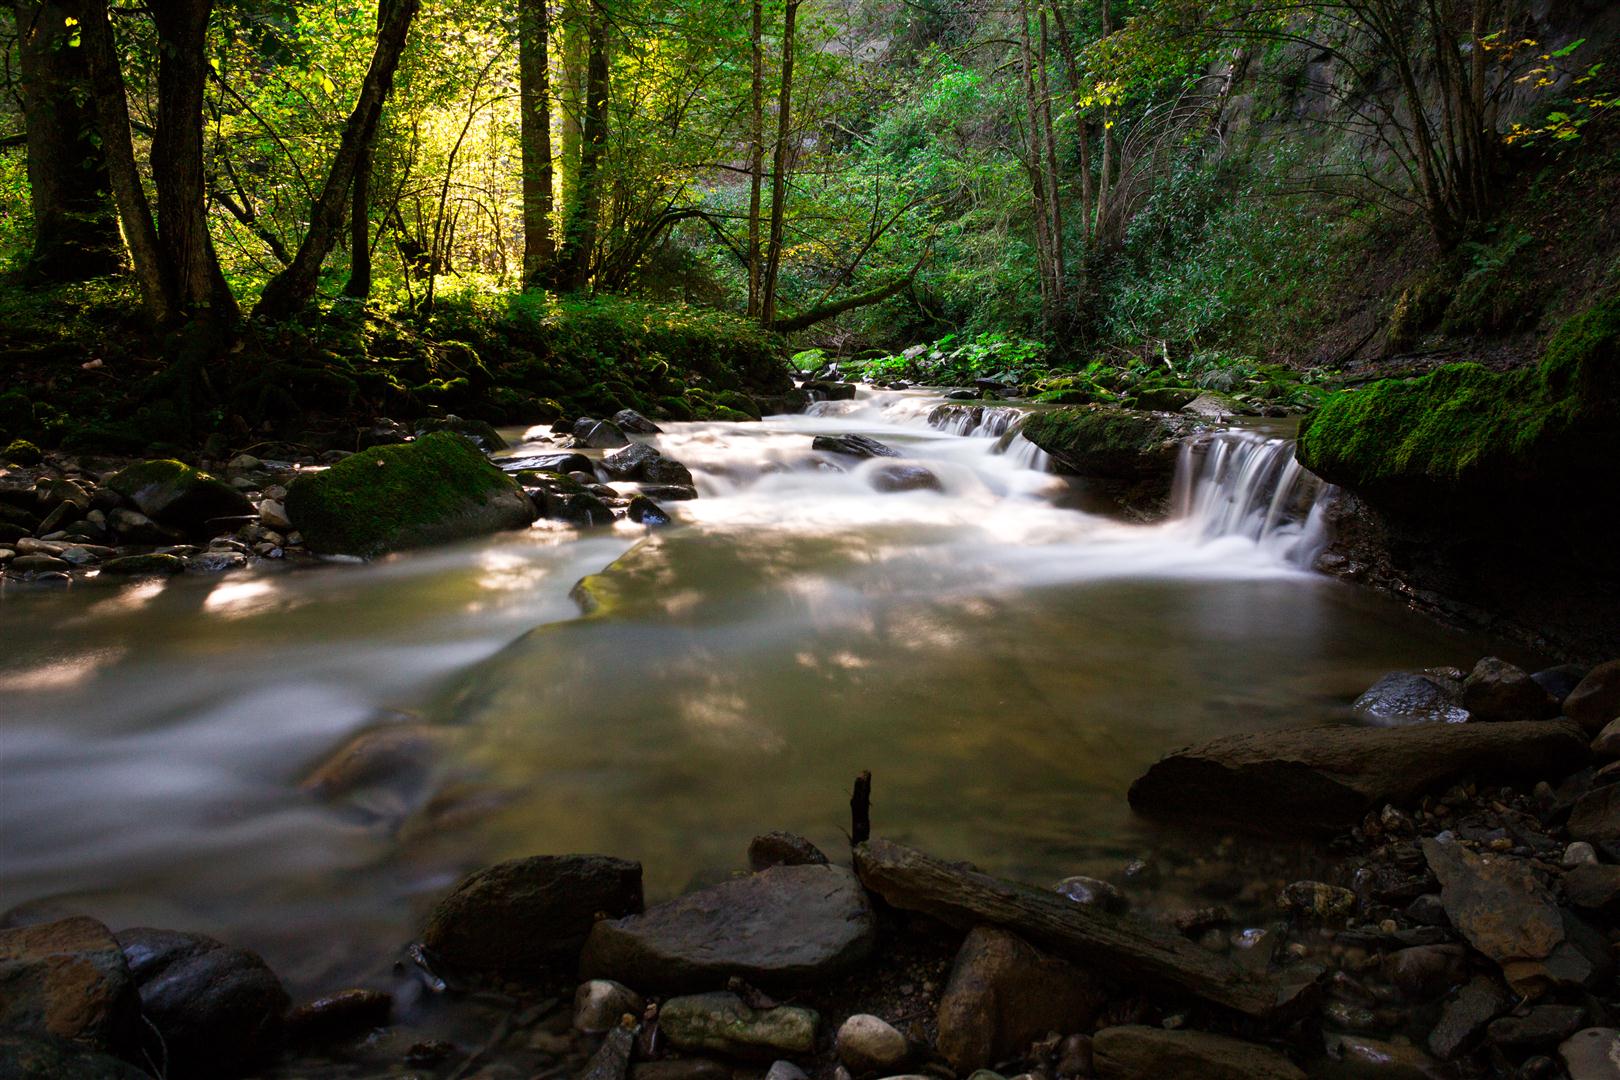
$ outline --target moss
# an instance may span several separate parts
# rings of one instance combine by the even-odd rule
[[[11,441],[0,456],[8,463],[25,466],[38,465],[43,459],[43,455],[37,446],[25,439],[18,438]]]
[[[1539,364],[1499,374],[1470,363],[1448,365],[1416,379],[1387,381],[1335,395],[1301,425],[1299,459],[1317,474],[1374,498],[1419,508],[1435,498],[1447,502],[1492,490],[1500,494],[1528,484],[1561,489],[1596,474],[1613,473],[1620,458],[1620,423],[1620,297],[1610,296],[1564,325],[1550,342]]]
[[[1177,440],[1192,427],[1186,421],[1102,405],[1053,409],[1034,413],[1021,425],[1020,432],[1070,471],[1080,475],[1128,479],[1168,474],[1174,467]]]
[[[1451,276],[1442,269],[1422,275],[1402,290],[1391,311],[1386,332],[1388,351],[1396,353],[1407,352],[1415,348],[1425,333],[1434,328],[1451,301]]]
[[[714,396],[717,406],[743,414],[748,418],[756,420],[761,419],[761,413],[757,402],[748,395],[733,390],[725,390]]]
[[[411,443],[381,447],[355,454],[323,472],[299,478],[289,490],[286,507],[289,518],[316,551],[372,557],[387,551],[441,542],[525,524],[533,517],[520,488],[465,438],[441,431]]]
[[[661,419],[666,418],[678,421],[690,421],[693,417],[692,410],[684,398],[676,396],[665,396],[657,399],[654,405],[654,416]]]

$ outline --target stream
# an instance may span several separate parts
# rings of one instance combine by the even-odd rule
[[[936,395],[863,389],[858,398],[755,424],[675,423],[650,441],[693,470],[702,498],[667,505],[675,523],[654,532],[625,523],[581,534],[558,523],[374,562],[56,590],[7,587],[0,601],[0,905],[23,917],[82,911],[109,923],[199,930],[260,950],[296,993],[329,990],[386,970],[433,901],[471,867],[534,852],[598,851],[643,860],[650,901],[732,873],[752,835],[775,828],[800,831],[830,851],[842,845],[852,776],[873,771],[875,828],[884,835],[1031,882],[1113,870],[1155,842],[1124,803],[1128,783],[1166,750],[1219,734],[1349,718],[1348,702],[1388,669],[1472,662],[1484,648],[1385,599],[1309,571],[1323,539],[1315,479],[1297,471],[1284,429],[1224,432],[1184,451],[1170,522],[1147,527],[1102,515],[993,409],[951,412],[932,427]],[[298,787],[316,764],[364,727],[429,724],[444,737],[432,774],[323,801]],[[813,435],[863,433],[895,447],[938,480],[930,489],[879,492],[895,459],[858,460],[811,450]],[[587,615],[570,593],[586,577]]]

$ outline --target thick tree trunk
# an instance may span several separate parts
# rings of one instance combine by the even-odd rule
[[[282,319],[304,307],[316,294],[321,265],[335,243],[342,225],[345,208],[362,156],[370,149],[412,22],[419,9],[421,0],[383,0],[373,57],[358,98],[346,122],[338,150],[323,189],[312,210],[310,225],[291,265],[269,282],[255,309],[256,315]]]
[[[1047,189],[1044,143],[1039,102],[1037,96],[1029,27],[1029,10],[1026,2],[1020,8],[1020,35],[1019,44],[1024,93],[1025,119],[1027,131],[1025,163],[1030,181],[1033,224],[1043,321],[1049,328],[1052,324],[1057,300],[1053,285],[1053,246],[1051,234],[1050,195]]]
[[[553,169],[549,73],[549,27],[548,0],[519,0],[520,97],[524,239],[523,278],[525,285],[540,284],[550,273],[556,249],[551,220],[553,209]]]
[[[373,167],[373,151],[369,145],[361,154],[357,163],[351,193],[350,224],[350,246],[351,250],[350,273],[345,285],[344,295],[356,299],[366,300],[371,293],[373,274],[370,221],[371,192]]]
[[[143,188],[134,153],[126,92],[105,0],[86,0],[81,9],[81,43],[88,63],[92,98],[115,201],[148,318],[156,327],[170,324],[176,317],[175,286],[163,256],[152,211]]]
[[[1055,303],[1060,313],[1066,299],[1066,273],[1062,205],[1059,189],[1057,154],[1048,71],[1048,25],[1045,11],[1039,13],[1040,32],[1039,65],[1039,98],[1042,140],[1044,144],[1045,189],[1049,200],[1049,232],[1051,241],[1052,283]]]
[[[15,5],[19,60],[19,85],[23,102],[34,241],[28,267],[31,274],[53,281],[83,280],[114,272],[123,266],[122,246],[105,155],[96,130],[86,49],[73,46],[68,18],[79,18],[76,6],[48,1],[18,0]]]
[[[761,220],[764,152],[764,61],[763,38],[763,0],[752,0],[751,8],[752,100],[749,167],[750,181],[750,200],[747,249],[748,295],[747,314],[751,319],[760,314],[762,277],[761,254]]]
[[[588,14],[588,55],[580,154],[575,192],[570,201],[564,227],[558,287],[563,291],[575,291],[585,288],[589,281],[601,210],[601,161],[606,150],[608,113],[609,73],[607,50],[607,23],[599,5],[592,0]]]
[[[209,68],[205,45],[214,0],[169,0],[150,8],[160,44],[157,122],[152,141],[152,169],[157,195],[158,240],[174,284],[178,314],[223,328],[237,317],[237,307],[220,267],[207,225],[203,132],[204,91]]]
[[[777,140],[774,148],[770,229],[763,283],[761,289],[760,322],[768,329],[776,323],[777,291],[785,229],[785,209],[787,176],[790,159],[790,143],[796,21],[799,0],[787,0],[783,34],[783,57],[778,109]]]
[[[1093,226],[1093,211],[1095,196],[1090,143],[1091,127],[1084,108],[1081,76],[1073,41],[1060,5],[1054,2],[1051,9],[1056,22],[1058,44],[1070,85],[1077,132],[1081,186],[1080,215],[1083,238],[1090,242]]]
[[[559,186],[563,207],[571,206],[575,201],[578,183],[578,167],[581,159],[586,73],[588,61],[588,19],[580,8],[580,4],[588,4],[590,0],[564,0],[561,10],[560,36],[562,40],[561,84],[558,88],[558,98],[561,110],[559,158]]]

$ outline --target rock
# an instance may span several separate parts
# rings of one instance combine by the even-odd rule
[[[943,491],[943,485],[934,473],[922,466],[908,463],[883,464],[871,470],[867,477],[870,485],[874,490],[884,493],[893,493],[913,491]]]
[[[687,484],[644,484],[641,489],[641,493],[649,498],[664,501],[683,501],[696,499],[698,494],[694,486]]]
[[[629,520],[638,524],[653,527],[668,525],[672,520],[667,512],[651,499],[643,495],[637,495],[631,499],[626,515]]]
[[[1558,1056],[1570,1076],[1570,1080],[1620,1080],[1620,1032],[1612,1028],[1589,1028],[1573,1034],[1558,1047]]]
[[[801,389],[810,394],[812,401],[832,401],[851,400],[855,398],[857,389],[854,384],[834,381],[807,381],[801,384]]]
[[[162,1044],[150,1051],[153,1060],[167,1062],[167,1076],[215,1078],[244,1071],[278,1050],[289,999],[278,978],[256,954],[198,934],[143,928],[121,931],[117,936],[139,994],[141,1011]]]
[[[1452,924],[1473,947],[1499,965],[1513,990],[1532,997],[1552,985],[1585,985],[1602,979],[1613,967],[1604,955],[1596,955],[1574,926],[1524,861],[1505,855],[1476,855],[1457,843],[1426,839],[1421,844],[1428,864],[1441,882],[1443,904]]]
[[[867,436],[856,434],[817,436],[812,441],[812,450],[834,453],[860,458],[892,457],[897,458],[903,456],[900,451]]]
[[[1247,414],[1250,410],[1241,402],[1225,394],[1207,391],[1200,394],[1178,410],[1185,415],[1208,420],[1223,420],[1234,416]]]
[[[616,1027],[612,1029],[590,1060],[579,1080],[625,1080],[635,1048],[639,1025],[629,1027]]]
[[[169,554],[146,554],[125,556],[107,560],[99,565],[102,574],[127,577],[169,575],[182,573],[187,566],[182,558]]]
[[[1609,784],[1586,793],[1575,804],[1567,823],[1568,833],[1572,839],[1590,843],[1613,859],[1620,859],[1620,784]]]
[[[749,844],[748,859],[751,871],[758,872],[777,866],[824,865],[828,863],[827,857],[809,840],[796,834],[780,831],[775,831],[756,836]]]
[[[176,529],[191,537],[207,535],[210,520],[250,516],[255,512],[247,498],[229,484],[175,460],[153,460],[132,464],[105,480],[105,486],[133,502],[140,512],[163,526]]]
[[[0,1078],[7,1080],[150,1080],[148,1074],[117,1058],[87,1048],[80,1044],[54,1036],[39,1036],[9,1030],[0,1032]]]
[[[1462,982],[1466,975],[1466,952],[1462,946],[1449,944],[1411,947],[1390,953],[1383,958],[1383,969],[1388,980],[1411,998],[1429,998],[1444,993]]]
[[[470,441],[487,453],[507,449],[509,444],[489,423],[480,420],[463,418],[453,414],[440,418],[426,418],[415,421],[415,434],[419,437],[440,432],[452,433]]]
[[[1470,1048],[1478,1039],[1490,1022],[1509,1008],[1510,1000],[1506,990],[1493,978],[1475,977],[1443,1006],[1437,1023],[1429,1035],[1428,1044],[1430,1051],[1442,1060],[1451,1060]]]
[[[1591,747],[1593,754],[1600,759],[1609,760],[1620,758],[1620,718],[1608,722],[1593,741]]]
[[[1104,996],[1094,978],[1067,962],[1047,956],[1012,933],[984,925],[969,932],[958,954],[938,1009],[938,1050],[961,1075],[1017,1055],[1032,1041],[1051,1031],[1067,1034],[1089,1028]]]
[[[247,557],[239,552],[231,550],[212,550],[185,557],[182,561],[187,572],[200,574],[207,573],[221,573],[243,568],[249,563]]]
[[[386,786],[396,790],[420,787],[429,777],[434,762],[444,751],[451,737],[450,728],[413,722],[384,724],[359,732],[328,756],[300,782],[300,788],[316,797],[329,800],[348,796],[367,788]]]
[[[579,448],[596,449],[609,449],[627,446],[630,441],[614,423],[583,416],[575,422],[573,429],[574,445]]]
[[[733,1080],[733,1071],[729,1066],[708,1058],[680,1058],[637,1063],[631,1066],[630,1073],[631,1080]],[[801,1070],[799,1077],[805,1077]],[[785,1065],[790,1063],[778,1062]]]
[[[625,1014],[639,1019],[645,1007],[644,999],[628,987],[610,980],[590,980],[579,985],[574,997],[573,1027],[580,1032],[595,1034],[607,1031],[618,1026]]]
[[[1594,861],[1573,867],[1563,878],[1564,892],[1570,903],[1579,908],[1608,915],[1620,914],[1620,866],[1599,864]]]
[[[1382,1041],[1363,1036],[1330,1034],[1325,1039],[1327,1054],[1330,1060],[1343,1064],[1347,1070],[1344,1075],[1373,1078],[1380,1080],[1429,1080],[1437,1075],[1436,1064],[1427,1054],[1413,1046]]]
[[[322,997],[300,1005],[288,1012],[285,1021],[286,1036],[290,1042],[303,1045],[315,1045],[351,1038],[388,1024],[393,1005],[392,995],[378,990],[355,988]]]
[[[1082,875],[1074,875],[1059,881],[1054,888],[1057,892],[1078,904],[1095,906],[1115,914],[1122,914],[1129,909],[1129,901],[1120,890],[1108,882]]]
[[[819,1015],[808,1008],[788,1006],[756,1010],[744,1003],[735,993],[719,992],[672,998],[666,1001],[659,1012],[659,1030],[678,1048],[689,1051],[710,1051],[743,1058],[770,1060],[783,1054],[804,1055],[814,1052]]]
[[[835,1040],[835,1050],[838,1058],[854,1077],[891,1075],[903,1066],[909,1056],[910,1048],[905,1036],[890,1024],[878,1017],[870,1014],[857,1014],[849,1017],[838,1029]]]
[[[553,472],[565,475],[577,472],[588,474],[594,479],[594,465],[590,458],[578,453],[553,453],[496,459],[494,463],[510,474],[530,471]]]
[[[1533,673],[1531,678],[1547,692],[1560,705],[1588,674],[1589,669],[1578,665],[1564,664]]]
[[[1372,722],[1382,724],[1421,722],[1459,722],[1467,720],[1469,715],[1461,703],[1462,684],[1427,672],[1402,672],[1386,673],[1354,702],[1353,707],[1357,713]]]
[[[1141,391],[1136,395],[1135,407],[1142,410],[1151,411],[1174,412],[1182,409],[1200,397],[1200,391],[1194,388],[1168,387],[1157,387]]]
[[[523,490],[465,439],[442,431],[408,444],[380,447],[354,455],[320,473],[303,475],[290,486],[286,503],[287,515],[313,552],[373,557],[392,551],[470,538],[506,529],[523,528],[535,519],[535,508]]]
[[[1494,657],[1486,657],[1479,661],[1464,681],[1462,703],[1474,720],[1494,722],[1526,721],[1550,718],[1559,715],[1559,703],[1523,669]]]
[[[1032,413],[1019,428],[1024,437],[1047,453],[1063,472],[1098,478],[1161,483],[1168,488],[1182,440],[1198,428],[1189,418],[1144,413],[1105,404],[1058,408]]]
[[[803,1069],[791,1062],[780,1060],[773,1063],[765,1075],[765,1080],[809,1080],[808,1075]]]
[[[1338,921],[1346,919],[1355,911],[1357,900],[1356,895],[1350,890],[1316,881],[1299,881],[1287,885],[1278,898],[1278,906],[1282,909],[1323,921]]]
[[[127,543],[161,545],[184,539],[180,533],[163,527],[144,514],[119,507],[108,514],[109,526]]]
[[[1104,1080],[1165,1080],[1170,1077],[1197,1078],[1201,1080],[1304,1080],[1305,1074],[1277,1051],[1252,1043],[1197,1031],[1171,1030],[1134,1025],[1103,1028],[1093,1036],[1093,1051],[1097,1075]]]
[[[602,469],[613,479],[667,485],[691,486],[693,481],[690,471],[681,463],[665,457],[655,447],[645,444],[634,444],[623,450],[604,458],[601,462]]]
[[[135,1048],[140,1008],[135,987],[119,944],[105,926],[93,919],[80,916],[20,928],[0,930],[0,1029],[39,1038],[58,1037],[97,1051],[126,1054]]]
[[[1065,1038],[1059,1046],[1056,1069],[1060,1077],[1091,1077],[1094,1072],[1094,1052],[1092,1036],[1081,1034],[1074,1034]]]
[[[1599,861],[1594,846],[1581,840],[1567,845],[1561,859],[1561,865],[1567,868],[1571,868],[1590,863],[1594,864]]]
[[[10,571],[19,574],[61,573],[70,572],[73,568],[72,564],[60,558],[45,554],[28,554],[15,557],[7,566]]]
[[[1564,700],[1563,709],[1565,714],[1575,720],[1590,734],[1595,735],[1611,722],[1620,717],[1620,660],[1611,660],[1594,668]]]
[[[621,431],[632,434],[653,435],[662,433],[662,429],[655,423],[634,410],[628,408],[619,411],[612,417],[612,421]]]
[[[526,970],[568,958],[590,932],[597,914],[626,915],[643,909],[641,864],[600,855],[533,856],[512,860],[472,873],[435,907],[420,940],[426,949],[451,965],[475,970]]]
[[[411,437],[411,432],[403,425],[391,419],[381,418],[373,427],[358,429],[356,443],[358,450],[363,451],[380,446],[404,443]]]
[[[1491,1022],[1487,1029],[1487,1038],[1493,1044],[1515,1054],[1522,1054],[1551,1047],[1562,1042],[1581,1028],[1586,1020],[1586,1008],[1577,1005],[1541,1004],[1528,1009],[1521,1015],[1509,1015]]]
[[[1571,722],[1540,721],[1490,724],[1421,724],[1392,728],[1318,727],[1226,736],[1194,748],[1172,753],[1151,767],[1130,789],[1130,805],[1144,815],[1187,818],[1233,824],[1271,832],[1333,832],[1358,824],[1367,813],[1388,803],[1405,804],[1466,774],[1560,776],[1580,766],[1589,754],[1586,740]]]
[[[614,978],[650,992],[674,992],[712,985],[734,975],[767,988],[794,988],[844,973],[869,955],[875,939],[874,915],[864,889],[851,871],[833,866],[777,866],[748,877],[722,883],[650,909],[643,915],[599,921],[592,929],[580,963],[584,977]]]
[[[261,524],[267,528],[284,532],[292,528],[291,522],[288,518],[284,504],[274,499],[266,498],[259,504],[258,509]]]

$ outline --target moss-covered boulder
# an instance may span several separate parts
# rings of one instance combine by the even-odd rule
[[[221,480],[176,460],[160,459],[134,463],[105,480],[105,485],[134,503],[141,513],[164,526],[180,530],[190,536],[201,536],[215,530],[222,519],[248,517],[255,513],[254,507],[243,494]]]
[[[425,436],[414,443],[380,447],[350,456],[326,471],[301,477],[289,489],[286,505],[287,516],[314,552],[372,557],[391,551],[432,545],[527,526],[536,517],[533,503],[513,479],[491,463],[476,447],[460,436],[443,432]]]
[[[1442,509],[1500,507],[1502,498],[1534,493],[1543,505],[1595,497],[1603,501],[1620,486],[1620,297],[1608,296],[1563,326],[1550,342],[1539,364],[1500,374],[1471,363],[1451,364],[1414,379],[1391,380],[1335,395],[1302,423],[1298,447],[1299,461],[1325,479],[1350,488],[1377,505],[1396,512],[1428,515]]]
[[[1046,410],[1032,413],[1019,429],[1023,436],[1046,452],[1062,471],[1085,477],[1127,481],[1162,480],[1166,485],[1174,474],[1179,442],[1197,430],[1197,425],[1185,418],[1141,412],[1113,406],[1091,405]]]

